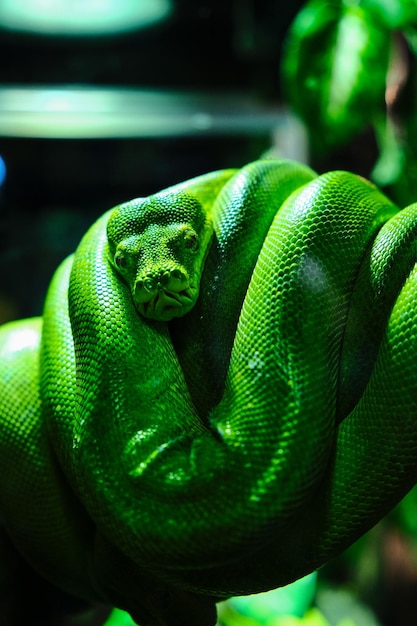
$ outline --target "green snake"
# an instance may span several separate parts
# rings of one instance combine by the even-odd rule
[[[0,331],[1,509],[5,530],[33,569],[73,595],[125,608],[140,625],[215,624],[215,602],[222,598],[267,590],[292,582],[327,562],[375,524],[417,481],[417,306],[417,204],[400,210],[371,183],[351,173],[339,171],[318,175],[306,166],[291,161],[264,159],[238,169],[227,169],[200,176],[150,196],[121,204],[101,217],[85,235],[75,253],[58,268],[51,283],[42,317],[5,324]]]

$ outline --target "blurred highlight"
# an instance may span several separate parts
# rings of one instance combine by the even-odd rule
[[[210,134],[251,135],[273,132],[276,127],[288,123],[288,116],[281,109],[268,107],[250,96],[238,93],[234,94],[136,89],[61,87],[50,88],[36,87],[12,87],[5,86],[0,88],[0,135],[18,137],[73,138],[158,137]]]
[[[6,164],[4,160],[0,154],[0,187],[3,185],[6,179],[7,172],[6,168]]]
[[[0,4],[0,26],[10,30],[29,32],[34,34],[62,36],[82,36],[111,35],[148,27],[167,18],[170,14],[172,9],[170,0],[109,0],[100,1],[91,0],[2,0]]]
[[[218,605],[219,626],[279,626],[300,624],[320,626],[326,622],[316,620],[317,616],[310,614],[309,610],[314,599],[316,591],[317,574],[313,573],[287,586],[269,592],[232,598]]]

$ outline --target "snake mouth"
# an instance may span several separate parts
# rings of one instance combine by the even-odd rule
[[[190,286],[180,291],[175,291],[165,288],[154,292],[145,300],[141,298],[141,301],[135,300],[136,308],[143,317],[163,321],[169,321],[176,317],[180,317],[186,314],[194,305],[196,298],[196,289]]]
[[[132,295],[138,312],[145,318],[163,321],[169,321],[176,317],[180,317],[186,314],[194,305],[198,296],[198,288],[195,284],[190,282],[190,277],[187,272],[179,268],[172,269],[162,269],[158,271],[143,273],[138,278],[134,286]]]

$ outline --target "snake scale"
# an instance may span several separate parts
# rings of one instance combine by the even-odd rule
[[[215,624],[215,601],[233,595],[258,592],[290,583],[317,568],[351,544],[395,505],[417,481],[417,306],[417,204],[400,210],[371,183],[349,172],[337,171],[318,175],[305,165],[286,160],[262,159],[239,169],[222,170],[194,178],[151,196],[127,202],[104,214],[85,235],[75,253],[58,268],[50,285],[42,318],[12,322],[0,328],[1,510],[6,531],[33,569],[73,595],[124,607],[140,625]]]

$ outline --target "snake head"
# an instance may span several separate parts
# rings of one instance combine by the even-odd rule
[[[213,232],[211,222],[197,199],[189,193],[166,191],[146,198],[133,200],[115,208],[108,221],[107,232],[111,263],[130,288],[134,303],[138,311],[143,317],[167,322],[175,317],[181,317],[190,311],[198,298],[201,275]]]

